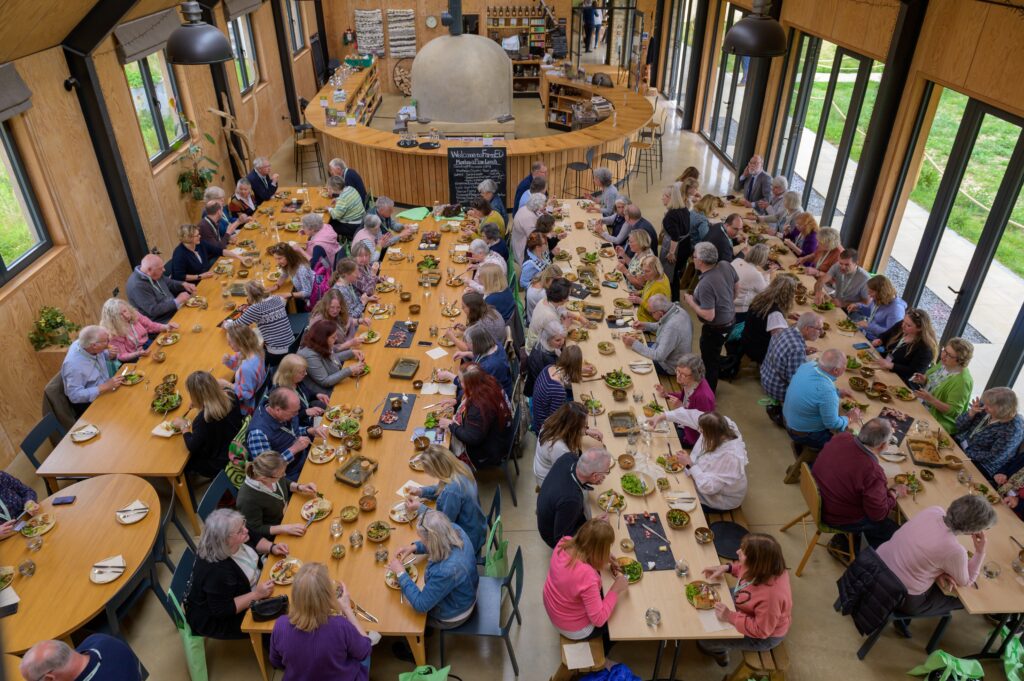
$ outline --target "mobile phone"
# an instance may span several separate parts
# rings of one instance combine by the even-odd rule
[[[618,289],[618,285],[616,282],[604,281],[603,283],[602,281],[602,286],[614,289]]]
[[[870,343],[864,342],[857,342],[859,343],[854,343],[852,347],[857,350],[862,350],[869,349],[872,347]]]
[[[64,505],[69,505],[75,502],[76,496],[71,495],[67,496],[63,496],[54,498],[51,504],[55,506]]]

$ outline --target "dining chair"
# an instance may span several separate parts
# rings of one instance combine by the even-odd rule
[[[495,486],[494,494],[490,508],[485,519],[488,532],[493,527],[495,522],[501,515],[501,497],[500,486]],[[481,554],[477,557],[477,565],[484,565],[488,551],[492,547],[484,546]],[[495,537],[495,542],[498,540]]]
[[[52,412],[48,412],[43,417],[22,441],[20,448],[36,471],[42,463],[37,456],[37,451],[46,440],[50,439],[52,435],[57,435],[58,439],[63,438],[68,431],[58,422],[56,415]],[[57,491],[52,489],[49,481],[43,480],[49,496]]]
[[[203,496],[197,508],[197,514],[201,520],[205,521],[210,514],[217,509],[220,501],[226,493],[230,493],[233,497],[237,497],[238,491],[230,481],[226,472],[220,471],[210,484]]]
[[[596,147],[591,147],[586,150],[583,162],[577,161],[567,163],[563,178],[561,193],[562,198],[568,197],[567,191],[572,190],[572,195],[576,198],[586,198],[586,194],[591,193],[582,184],[581,174],[593,170],[593,162],[596,151]],[[574,173],[573,185],[567,185],[568,179],[568,175],[570,171]]]
[[[829,526],[822,520],[821,511],[822,504],[819,490],[807,463],[801,463],[800,488],[808,510],[781,528],[783,532],[797,524],[804,525],[804,521],[810,518],[815,526],[815,534],[808,544],[805,552],[795,572],[796,577],[801,577],[804,568],[815,547],[819,545],[819,539],[822,534],[845,535],[848,541],[848,551],[832,550],[845,558],[847,566],[855,559],[855,550],[853,534]]]

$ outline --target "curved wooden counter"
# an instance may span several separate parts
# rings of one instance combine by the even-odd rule
[[[438,150],[404,149],[397,147],[398,135],[361,125],[330,127],[326,126],[326,111],[319,103],[320,96],[331,99],[332,89],[328,84],[306,109],[306,118],[318,133],[326,160],[337,156],[359,172],[367,186],[376,195],[385,194],[401,204],[430,206],[436,201],[448,202],[447,146],[481,146],[475,142],[444,141]],[[547,90],[543,80],[570,85],[576,89],[604,96],[615,107],[616,115],[584,129],[523,139],[493,141],[494,145],[507,148],[508,164],[506,196],[512,196],[517,183],[528,174],[532,163],[541,160],[549,167],[549,186],[552,196],[558,196],[566,166],[570,162],[583,161],[587,148],[596,147],[595,161],[603,152],[621,153],[625,139],[634,139],[638,131],[651,120],[655,109],[645,97],[623,87],[603,88],[579,82],[543,76],[541,88]],[[343,86],[348,93],[358,92],[369,70],[365,70],[350,77]],[[543,109],[536,115],[545,116]]]

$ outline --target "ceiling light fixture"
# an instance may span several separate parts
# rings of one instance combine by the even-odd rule
[[[757,57],[775,57],[785,54],[787,47],[787,41],[785,31],[777,20],[768,15],[768,11],[771,6],[771,0],[753,0],[753,11],[731,27],[725,36],[722,48],[724,52],[740,56]]]
[[[170,63],[180,65],[201,65],[225,62],[235,58],[228,39],[219,29],[202,21],[202,13],[199,3],[194,1],[181,2],[181,10],[187,22],[173,31],[166,44],[166,53]]]

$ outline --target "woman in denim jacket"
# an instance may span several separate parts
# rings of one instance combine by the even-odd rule
[[[409,489],[410,498],[406,503],[406,510],[423,514],[427,508],[421,504],[420,498],[436,500],[436,508],[462,529],[469,538],[474,554],[478,554],[486,539],[487,531],[486,519],[480,505],[477,484],[469,467],[444,446],[431,445],[419,456],[425,474],[438,479],[440,484]]]

